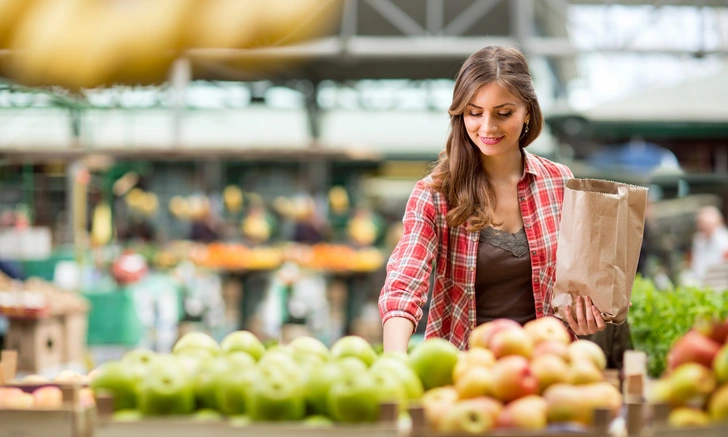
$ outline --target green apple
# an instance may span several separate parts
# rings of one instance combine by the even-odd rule
[[[246,414],[247,410],[247,394],[254,382],[261,378],[261,373],[259,369],[255,367],[250,367],[242,370],[231,365],[226,373],[219,376],[216,391],[216,405],[219,411],[230,416]]]
[[[143,416],[139,410],[133,409],[123,409],[114,412],[112,416],[112,421],[123,422],[134,422],[142,420]]]
[[[398,406],[398,412],[406,411],[408,406],[408,396],[405,388],[396,375],[383,372],[371,373],[374,379],[377,389],[379,403],[390,402],[396,403]]]
[[[182,364],[172,356],[160,356],[150,364],[149,372],[139,386],[139,410],[146,415],[162,415],[189,414],[194,410],[195,404],[194,386]]]
[[[422,382],[425,390],[453,384],[453,370],[458,360],[459,349],[448,341],[440,338],[430,338],[418,344],[411,352],[409,358],[409,364],[418,376]]]
[[[367,371],[367,366],[364,362],[359,359],[355,357],[345,357],[343,358],[337,361],[337,362],[346,376],[354,377],[358,375]]]
[[[267,373],[254,382],[248,393],[248,414],[253,421],[294,421],[303,419],[306,412],[306,405],[303,387],[299,379],[280,371]]]
[[[347,357],[354,357],[358,358],[368,366],[371,366],[377,357],[376,353],[370,344],[366,340],[361,337],[355,336],[345,336],[335,342],[331,348],[331,356],[336,359]]]
[[[209,335],[201,332],[188,332],[181,337],[174,346],[172,352],[174,355],[187,354],[202,357],[208,355],[213,356],[219,354],[220,350],[220,347],[216,341]]]
[[[380,403],[377,383],[373,375],[367,372],[354,377],[347,377],[334,383],[330,390],[328,398],[328,409],[334,419],[340,422],[374,422],[378,420],[379,415]]]
[[[259,360],[266,351],[265,347],[255,335],[248,331],[241,331],[243,330],[230,333],[224,338],[220,344],[221,351],[226,354],[236,351],[246,352],[257,361]]]
[[[328,417],[320,415],[311,415],[313,416],[306,417],[303,423],[303,427],[307,427],[326,428],[334,426],[334,422]]]
[[[114,398],[114,411],[129,409],[134,409],[137,405],[137,386],[138,380],[137,375],[131,367],[121,362],[109,362],[99,367],[96,375],[91,384],[92,389],[96,395],[103,394],[111,394]]]
[[[139,370],[140,373],[145,374],[149,366],[158,354],[150,350],[146,349],[135,349],[123,355],[121,362],[125,364],[133,367]]]
[[[213,409],[217,408],[216,395],[216,391],[219,384],[219,379],[227,372],[230,367],[230,362],[223,356],[209,357],[201,362],[197,372],[192,379],[198,408],[209,409]]]
[[[243,370],[245,369],[254,368],[256,365],[256,360],[246,352],[238,351],[233,352],[223,356],[224,358],[232,368]]]
[[[273,373],[277,373],[281,371],[289,375],[298,379],[302,379],[302,370],[293,358],[289,354],[282,350],[268,351],[261,357],[258,363],[258,368],[266,375]]]
[[[250,425],[251,423],[249,416],[245,415],[237,415],[231,417],[229,423],[230,427],[246,427]]]
[[[332,385],[336,382],[343,379],[345,375],[345,371],[339,362],[331,361],[312,368],[307,377],[304,384],[304,394],[306,402],[311,412],[317,415],[329,416],[328,405],[328,395]],[[366,371],[366,367],[359,360],[351,358],[355,361],[361,363],[362,369],[362,373]]]
[[[298,362],[305,361],[310,357],[314,357],[321,361],[328,361],[330,358],[330,353],[326,345],[316,338],[310,337],[297,337],[284,347],[292,357]]]
[[[192,420],[198,422],[217,422],[222,420],[223,416],[217,411],[213,409],[202,409],[195,412],[192,417]]]
[[[405,389],[409,401],[413,401],[418,399],[422,396],[424,391],[422,383],[420,379],[411,367],[408,366],[406,362],[396,357],[382,357],[373,364],[371,368],[372,374],[376,375],[381,374],[394,375],[401,383]]]
[[[398,351],[389,351],[384,353],[383,353],[380,358],[381,360],[382,358],[389,359],[393,359],[391,358],[397,359],[405,363],[407,363],[408,359],[408,355],[406,352]]]

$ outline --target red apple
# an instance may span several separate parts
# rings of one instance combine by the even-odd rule
[[[561,358],[563,360],[568,363],[570,360],[570,356],[569,349],[568,345],[564,344],[560,342],[552,341],[544,341],[535,346],[531,359],[535,359],[537,357],[545,355],[554,355]]]
[[[458,394],[454,387],[450,386],[443,386],[425,392],[421,399],[421,403],[424,410],[426,421],[431,429],[438,429],[439,425],[447,410],[453,406],[458,399]]]
[[[569,378],[569,367],[563,359],[555,355],[543,355],[534,358],[530,365],[532,372],[538,381],[539,393],[543,393],[545,389],[554,384],[568,382]]]
[[[508,356],[515,355],[522,356],[526,358],[530,358],[532,354],[534,346],[532,339],[522,326],[512,327],[501,330],[493,335],[490,340],[489,347],[497,359]]]
[[[713,361],[721,346],[720,344],[694,330],[691,330],[679,339],[678,339],[669,352],[667,359],[669,369],[672,370],[685,363],[693,362],[701,364],[707,367],[712,366]]]
[[[593,342],[586,340],[580,340],[570,343],[569,345],[570,362],[574,362],[580,359],[586,359],[591,361],[600,371],[606,369],[606,355],[600,346]]]
[[[490,369],[478,366],[473,366],[463,373],[459,379],[455,382],[455,388],[458,393],[460,399],[465,399],[486,396],[490,396],[494,394],[494,372]]]
[[[556,342],[567,345],[571,342],[571,337],[567,329],[561,320],[551,316],[546,316],[531,321],[525,324],[524,327],[525,331],[531,336],[535,345],[545,342]]]
[[[439,424],[438,432],[453,434],[483,434],[493,428],[495,424],[491,414],[481,408],[478,404],[466,400],[457,403],[447,410]]]
[[[476,347],[489,348],[490,340],[493,336],[493,335],[502,330],[511,327],[517,327],[521,328],[521,325],[513,320],[502,318],[500,319],[496,319],[478,326],[470,333],[469,340],[469,347],[471,348]]]
[[[546,402],[542,397],[535,395],[530,395],[508,403],[498,416],[497,425],[499,428],[510,429],[535,430],[540,430],[546,428],[547,424],[547,413],[548,407]]]
[[[524,357],[515,355],[503,358],[498,361],[493,368],[493,391],[497,398],[504,402],[508,402],[529,395],[538,393],[538,381],[531,370],[529,361]]]
[[[47,386],[36,389],[32,394],[34,399],[34,405],[36,408],[49,409],[61,409],[63,402],[63,395],[61,389],[55,386]]]

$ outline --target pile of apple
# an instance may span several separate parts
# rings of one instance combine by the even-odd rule
[[[0,409],[11,409],[15,410],[22,409],[45,409],[55,410],[63,408],[63,394],[60,388],[56,386],[45,386],[36,389],[29,393],[15,387],[0,387]],[[90,407],[94,405],[94,399],[93,395],[89,389],[81,389],[79,398],[81,406]]]
[[[171,355],[156,354],[147,350],[135,350],[128,353],[119,361],[107,363],[93,372],[91,385],[96,395],[109,394],[114,398],[114,420],[137,420],[145,416],[172,415],[187,415],[194,420],[218,420],[231,416],[234,424],[244,425],[251,421],[302,421],[306,424],[322,426],[338,422],[373,422],[378,420],[381,402],[394,402],[403,410],[424,392],[420,380],[406,362],[406,355],[378,356],[370,344],[360,337],[344,337],[328,348],[319,340],[308,337],[298,338],[286,345],[266,349],[254,335],[246,331],[235,331],[218,343],[206,334],[195,332],[184,335],[175,345]]]
[[[648,395],[650,401],[670,404],[671,410],[668,419],[669,425],[676,427],[699,426],[708,425],[712,422],[728,422],[728,321],[699,321],[695,327],[677,340],[671,348],[667,357],[668,369],[663,377],[654,383]]]
[[[609,409],[615,417],[622,405],[622,397],[618,389],[604,380],[603,371],[607,363],[604,353],[596,343],[583,340],[572,342],[569,333],[561,321],[552,317],[545,317],[530,322],[523,326],[509,319],[500,319],[478,326],[469,337],[469,351],[460,352],[443,340],[428,340],[411,352],[410,360],[427,389],[421,400],[428,426],[436,432],[478,434],[494,429],[540,430],[547,427],[549,423],[567,422],[588,426],[593,423],[594,410],[598,408]],[[427,362],[418,355],[428,351],[421,348],[435,342],[448,353],[439,352],[442,358],[428,368],[418,367],[417,362]]]

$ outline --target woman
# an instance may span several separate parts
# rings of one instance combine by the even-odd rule
[[[450,109],[450,133],[445,150],[430,175],[417,183],[409,199],[403,219],[404,232],[387,265],[387,277],[379,299],[379,307],[384,324],[384,351],[406,351],[409,339],[422,315],[422,308],[427,298],[430,275],[434,273],[434,286],[425,337],[443,337],[464,350],[470,332],[475,326],[500,317],[510,318],[522,323],[551,314],[550,302],[555,273],[555,259],[565,182],[574,176],[567,167],[528,153],[524,150],[541,132],[543,119],[525,58],[515,48],[485,47],[472,55],[463,65],[457,77]],[[587,335],[604,329],[606,323],[588,297],[577,301],[576,314],[567,313],[567,321],[574,334]]]

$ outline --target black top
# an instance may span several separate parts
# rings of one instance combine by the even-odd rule
[[[524,228],[514,234],[488,227],[481,231],[478,249],[475,288],[477,325],[499,318],[509,318],[523,324],[536,318],[535,305],[531,278],[532,274],[528,243]]]

